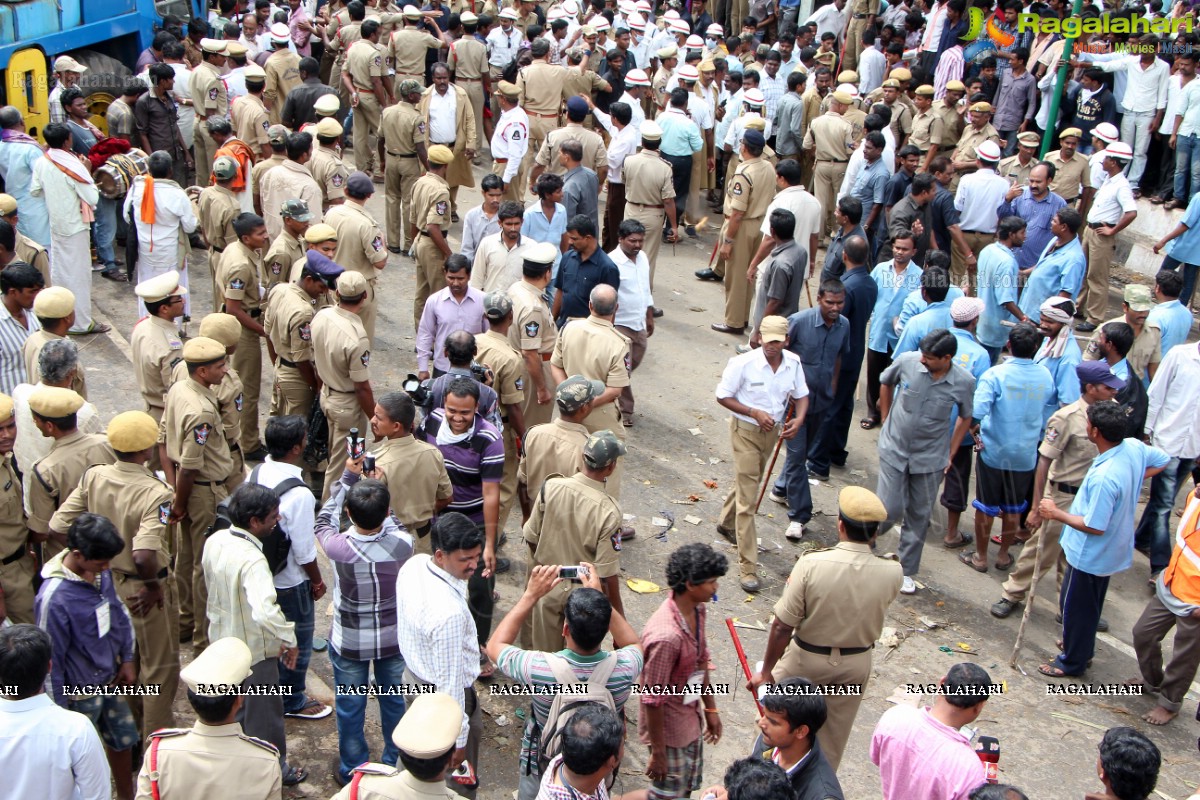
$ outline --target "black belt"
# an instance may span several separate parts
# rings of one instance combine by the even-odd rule
[[[1117,224],[1115,223],[1098,223],[1088,222],[1087,224],[1089,228],[1093,229],[1093,230]]]
[[[223,252],[225,248],[221,247],[211,246],[212,250],[218,253],[223,253]]]
[[[414,153],[405,154],[391,151],[387,151],[387,155],[393,156],[401,158],[416,158],[418,154]]]
[[[816,163],[837,163],[835,164],[848,163],[848,159],[844,160],[822,159],[816,159]]]
[[[420,230],[418,235],[429,237],[431,238],[431,234],[424,230]]]
[[[286,366],[295,369],[299,368],[298,367],[297,363],[283,358],[279,356],[279,362],[282,366]]]
[[[0,565],[5,566],[14,563],[24,557],[28,552],[25,545],[22,545],[12,554],[0,561]]]
[[[199,486],[210,487],[215,483],[211,481],[206,481],[194,480],[193,485]]]
[[[236,443],[228,443],[228,447],[231,452],[240,452],[241,450],[240,445]]]
[[[163,567],[154,577],[149,579],[141,578],[138,574],[114,569],[113,571],[129,579],[133,580],[146,581],[155,580],[159,581],[164,580],[169,576],[169,570],[167,567]]]
[[[870,15],[862,14],[855,14],[851,17],[854,19],[865,19]]]
[[[983,231],[975,230],[962,230],[961,232],[965,234],[990,235],[994,235],[994,232]]]
[[[810,644],[794,636],[793,639],[797,646],[804,650],[812,653],[826,656],[831,655],[834,648]],[[837,648],[842,655],[854,655],[864,653],[873,649],[873,644],[865,647],[859,647]]]
[[[439,144],[453,150],[456,144],[456,140],[448,143],[440,143],[430,142],[430,145],[437,145]]]
[[[1053,484],[1055,489],[1063,493],[1071,495],[1077,495],[1080,490],[1080,487],[1064,483],[1057,483]]]
[[[262,308],[248,309],[248,313],[251,318],[259,318],[262,314]]]

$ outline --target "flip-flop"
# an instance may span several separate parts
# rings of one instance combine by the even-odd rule
[[[880,420],[873,418],[863,418],[860,422],[860,427],[864,430],[870,430],[880,426]]]
[[[1038,672],[1049,677],[1060,678],[1078,677],[1068,675],[1061,669],[1051,664],[1043,664],[1038,667]]]
[[[975,563],[973,553],[967,551],[963,551],[958,554],[958,560],[969,567],[980,573],[985,573],[989,570],[986,564],[981,567]]]
[[[944,548],[953,550],[962,548],[974,542],[974,538],[966,535],[959,531],[959,539],[954,542],[947,542],[944,538],[942,545]]]
[[[308,772],[302,766],[290,766],[288,773],[282,777],[282,786],[293,786],[305,781],[308,777]]]

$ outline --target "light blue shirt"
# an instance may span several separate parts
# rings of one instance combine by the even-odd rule
[[[1177,298],[1157,304],[1147,317],[1147,324],[1156,325],[1161,330],[1161,347],[1160,356],[1164,357],[1172,347],[1186,342],[1191,330],[1193,318],[1191,313]]]
[[[949,329],[953,328],[950,307],[953,301],[949,295],[943,301],[927,305],[926,309],[909,320],[905,325],[894,349],[893,358],[903,353],[918,350],[921,341],[928,333],[940,328]]]
[[[1167,244],[1166,252],[1177,260],[1184,264],[1200,265],[1200,193],[1193,194],[1189,202],[1184,216],[1178,223],[1188,227],[1186,231]],[[1194,106],[1198,115],[1200,115],[1200,94],[1197,94]],[[5,148],[0,147],[0,157]]]
[[[928,308],[928,304],[923,298],[921,289],[918,287],[908,294],[903,303],[899,317],[896,324],[900,331],[904,329],[910,319],[923,312]],[[952,304],[954,300],[964,296],[963,290],[957,286],[950,286],[945,300],[947,304]]]
[[[1060,535],[1060,544],[1071,567],[1093,575],[1108,576],[1129,568],[1132,564],[1136,506],[1146,469],[1166,466],[1170,458],[1165,452],[1129,437],[1118,445],[1097,456],[1084,478],[1070,509],[1071,514],[1081,516],[1086,527],[1104,532],[1100,535],[1085,533],[1065,524]]]
[[[1062,357],[1052,358],[1040,356],[1035,357],[1035,362],[1046,367],[1053,377],[1055,390],[1047,400],[1043,413],[1043,429],[1051,415],[1061,407],[1079,400],[1081,383],[1075,369],[1082,360],[1082,352],[1074,335],[1069,335]]]
[[[901,275],[897,276],[894,267],[894,260],[889,260],[876,266],[871,273],[871,277],[878,287],[878,292],[868,332],[868,348],[874,352],[886,353],[894,347],[899,337],[895,324],[905,300],[911,292],[915,291],[919,294],[922,269],[912,261]]]
[[[688,118],[682,110],[674,109],[669,109],[655,118],[662,130],[662,136],[660,146],[660,154],[678,156],[691,155],[702,148],[703,142],[698,127],[695,122]]]
[[[1051,251],[1057,243],[1056,239],[1047,244],[1032,272],[1027,278],[1025,287],[1018,303],[1019,309],[1033,322],[1040,322],[1040,306],[1048,299],[1062,292],[1066,292],[1073,298],[1077,296],[1081,288],[1085,265],[1084,253],[1078,239],[1073,236],[1065,246]]]
[[[984,303],[976,334],[981,343],[990,347],[1001,347],[1008,341],[1008,329],[1003,322],[1016,322],[1017,318],[1003,306],[1006,302],[1016,303],[1018,296],[1018,264],[1014,253],[1007,245],[997,242],[983,248],[978,259],[978,296]]]
[[[957,328],[950,328],[958,343],[958,350],[952,361],[954,365],[959,366],[975,378],[978,386],[978,381],[991,366],[991,357],[968,330]],[[963,438],[960,447],[974,447],[974,438],[968,435]],[[952,411],[951,418],[951,425],[955,424],[960,417],[959,409],[956,403]]]
[[[2,142],[0,146],[0,175],[4,180],[6,190],[17,202],[20,213],[17,228],[20,232],[44,247],[49,248],[51,243],[49,217],[45,197],[31,195],[33,165],[45,157],[42,149],[36,144],[20,142]]]
[[[999,365],[988,369],[978,381],[974,396],[974,417],[981,422],[980,432],[984,445],[981,455],[983,461],[992,468],[1009,471],[1030,471],[1036,467],[1038,446],[1042,435],[1043,411],[1047,398],[1055,392],[1053,377],[1047,368],[1026,358],[1010,358]]]
[[[527,207],[524,214],[521,232],[523,237],[527,237],[538,242],[545,242],[553,244],[557,250],[560,246],[562,237],[565,233],[568,221],[564,204],[556,203],[553,218],[548,220],[542,210],[540,200]],[[552,273],[556,276],[562,253],[556,252]]]
[[[881,157],[872,162],[864,164],[857,175],[850,194],[862,203],[862,221],[864,228],[875,205],[883,205],[886,199],[886,189],[890,175]],[[872,227],[873,231],[884,227],[885,216],[882,207]]]

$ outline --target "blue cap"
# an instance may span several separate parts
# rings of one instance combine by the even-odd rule
[[[1098,360],[1096,361],[1084,361],[1076,366],[1077,375],[1082,383],[1093,384],[1102,384],[1119,391],[1125,387],[1125,381],[1120,378],[1113,373],[1106,361]]]
[[[576,96],[572,96],[567,101],[566,105],[568,112],[572,112],[576,114],[586,114],[588,111],[588,104],[583,98]]]
[[[328,285],[332,285],[345,269],[318,251],[309,249],[305,254],[306,260],[306,270],[321,278]]]
[[[349,176],[346,182],[346,189],[355,196],[367,196],[374,193],[374,185],[370,176],[364,172],[360,171],[356,171]]]
[[[747,129],[743,136],[743,142],[748,145],[760,147],[764,147],[766,143],[766,140],[762,132],[754,129]]]

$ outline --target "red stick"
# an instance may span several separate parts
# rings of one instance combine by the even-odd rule
[[[727,616],[725,621],[733,642],[739,660],[748,681],[753,677],[745,654],[734,624],[733,618]],[[762,716],[764,712],[756,694],[751,692],[753,698],[760,716]]]

